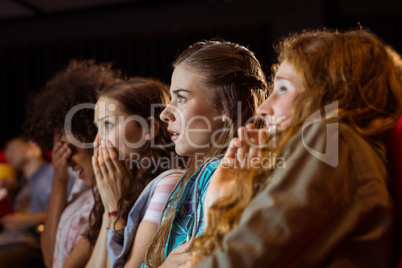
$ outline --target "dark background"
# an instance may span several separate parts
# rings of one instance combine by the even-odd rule
[[[275,57],[272,45],[275,40],[291,32],[307,28],[327,28],[349,29],[361,25],[370,29],[402,54],[402,0],[375,0],[268,0],[264,1],[250,0],[167,0],[163,1],[143,0],[82,0],[78,1],[34,0],[0,0],[0,115],[1,119],[0,138],[0,149],[8,139],[23,132],[21,127],[25,118],[25,102],[31,94],[39,90],[55,73],[68,63],[71,58],[85,59],[92,58],[99,62],[113,62],[114,67],[120,68],[129,76],[138,75],[159,78],[169,84],[172,70],[171,63],[182,49],[195,42],[204,39],[219,38],[238,42],[252,49],[268,74]],[[13,5],[19,5],[17,11]]]

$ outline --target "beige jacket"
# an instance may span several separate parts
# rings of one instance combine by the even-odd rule
[[[284,151],[285,167],[276,169],[273,173],[272,181],[254,198],[244,212],[238,227],[234,229],[224,237],[223,248],[201,262],[196,267],[315,267],[390,267],[392,259],[394,218],[394,203],[387,189],[388,173],[385,147],[372,145],[359,136],[350,127],[341,123],[334,129],[327,131],[328,122],[320,122],[312,125],[291,139]],[[312,156],[311,149],[326,155]],[[333,164],[337,158],[338,162],[335,168],[328,163]]]

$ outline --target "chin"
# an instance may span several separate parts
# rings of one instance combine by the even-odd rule
[[[185,156],[184,152],[181,150],[176,148],[175,151],[178,155],[183,156]]]
[[[186,148],[180,148],[180,147],[176,145],[175,150],[178,155],[183,156],[191,156],[193,155],[190,150],[186,150]]]
[[[84,178],[83,180],[85,184],[89,185],[87,186],[92,186],[94,184],[94,180],[96,179],[92,178],[90,179]]]

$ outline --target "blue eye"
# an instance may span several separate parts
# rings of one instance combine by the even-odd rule
[[[187,99],[179,94],[177,94],[177,98],[179,103],[184,101]]]
[[[282,95],[287,93],[287,88],[285,87],[281,87],[279,90],[279,95]]]
[[[106,129],[111,129],[109,128],[113,127],[113,124],[108,121],[105,121],[104,124]]]

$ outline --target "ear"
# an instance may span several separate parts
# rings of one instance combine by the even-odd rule
[[[158,133],[159,131],[160,125],[158,121],[152,116],[147,117],[148,129],[145,134],[145,139],[148,141],[152,140]]]

